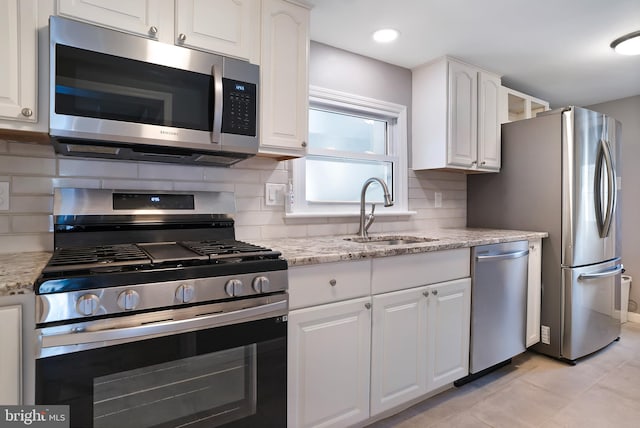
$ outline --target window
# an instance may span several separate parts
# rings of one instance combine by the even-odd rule
[[[315,87],[310,87],[309,136],[306,157],[293,161],[294,203],[293,215],[345,215],[358,214],[361,189],[364,182],[371,177],[378,177],[387,183],[395,206],[377,209],[376,215],[407,213],[406,107],[399,105]],[[383,203],[382,187],[374,182],[367,190],[367,203]]]

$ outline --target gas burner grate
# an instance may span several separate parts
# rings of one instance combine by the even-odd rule
[[[181,242],[181,244],[190,249],[201,254],[209,256],[211,260],[230,258],[255,259],[275,259],[280,257],[281,253],[267,248],[240,241],[232,240],[216,240],[212,241],[193,241]]]
[[[120,244],[116,245],[111,245],[91,247],[77,247],[57,249],[54,253],[47,267],[48,271],[63,269],[73,266],[80,265],[84,266],[105,265],[112,263],[125,264],[129,263],[142,264],[146,264],[150,263],[147,254],[135,245],[131,244]]]

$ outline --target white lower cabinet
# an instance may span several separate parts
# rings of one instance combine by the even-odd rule
[[[373,296],[372,362],[371,381],[371,414],[375,415],[426,393],[427,351],[427,298],[423,294],[427,288],[421,287]]]
[[[20,305],[6,306],[0,308],[0,329],[3,345],[0,349],[0,380],[0,404],[7,405],[17,405],[22,403],[22,393],[21,388],[22,380],[21,376],[22,370],[21,356],[22,348],[22,328],[21,324],[22,316]]]
[[[428,298],[428,334],[427,350],[428,357],[427,392],[450,383],[467,375],[469,366],[470,315],[471,293],[471,278],[465,278],[459,280],[433,285],[429,287],[430,294]]]
[[[371,297],[366,297],[291,311],[289,315],[288,330],[288,427],[345,427],[367,419],[369,414],[370,343],[371,331]]]
[[[541,239],[529,240],[528,277],[527,300],[526,329],[526,347],[530,347],[540,341],[540,322],[541,300],[541,280],[542,246]]]
[[[470,311],[470,278],[451,281],[373,296],[372,358],[371,381],[371,415],[375,415],[404,403],[450,383],[468,374]]]

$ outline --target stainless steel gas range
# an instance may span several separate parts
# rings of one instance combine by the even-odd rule
[[[96,189],[56,189],[54,204],[54,254],[35,285],[38,346],[36,365],[36,404],[70,405],[71,427],[282,427],[286,425],[287,264],[279,252],[236,240],[232,215],[236,208],[233,194],[226,192],[175,192],[119,191]]]

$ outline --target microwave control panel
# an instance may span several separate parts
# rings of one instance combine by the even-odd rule
[[[222,133],[252,136],[256,136],[257,108],[257,88],[255,84],[222,78],[223,94]]]

